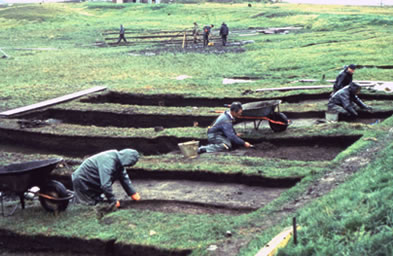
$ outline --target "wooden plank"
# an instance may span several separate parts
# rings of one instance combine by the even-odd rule
[[[358,80],[354,80],[353,82],[357,83],[361,85],[363,84],[366,85],[372,86],[376,84],[393,83],[390,81],[376,81]],[[317,82],[321,80],[313,79],[302,79],[300,80],[295,81],[292,83],[299,82]],[[326,82],[334,83],[336,81],[334,80],[326,80]]]
[[[316,85],[312,86],[312,85],[310,86],[296,86],[286,87],[272,88],[268,88],[256,89],[255,92],[275,91],[282,91],[297,90],[301,90],[318,89],[331,88],[334,86],[332,85]],[[373,84],[366,84],[364,85],[359,83],[360,87],[370,87],[375,85]]]
[[[96,92],[106,90],[107,88],[103,86],[97,86],[92,88],[84,90],[74,93],[55,98],[30,105],[6,111],[0,113],[0,116],[6,116],[6,117],[37,109],[45,107],[56,104],[71,100],[85,95]]]
[[[254,256],[273,256],[277,253],[278,249],[285,247],[288,243],[292,235],[293,229],[293,227],[287,227],[280,233],[274,237],[271,241],[258,251],[258,253]]]
[[[272,91],[279,91],[296,90],[301,90],[314,89],[331,88],[334,86],[332,85],[317,85],[313,86],[294,86],[288,87],[270,88],[266,88],[258,89],[254,90],[257,92]]]

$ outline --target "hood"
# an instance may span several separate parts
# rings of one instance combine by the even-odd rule
[[[124,149],[120,151],[119,150],[118,155],[119,159],[123,167],[124,166],[133,166],[139,159],[139,154],[136,150],[130,149]]]
[[[351,82],[349,86],[349,89],[351,93],[355,93],[359,88],[360,90],[360,85],[357,84],[353,82]]]

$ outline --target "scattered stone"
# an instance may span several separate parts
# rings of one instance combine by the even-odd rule
[[[211,245],[206,249],[209,251],[216,251],[218,247],[217,245]]]
[[[193,78],[191,76],[185,75],[180,75],[178,76],[174,79],[179,80],[183,80],[189,78]]]

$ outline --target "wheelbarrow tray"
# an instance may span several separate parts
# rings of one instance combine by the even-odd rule
[[[274,112],[275,108],[281,103],[281,100],[271,100],[269,101],[260,101],[256,102],[246,103],[242,105],[243,109],[243,111],[242,116],[249,117],[266,117],[271,116]]]
[[[46,184],[49,175],[59,162],[63,160],[62,158],[51,158],[53,159],[30,161],[29,162],[17,163],[0,167],[0,191],[8,192],[13,192],[18,194],[22,194],[35,185],[39,187]]]

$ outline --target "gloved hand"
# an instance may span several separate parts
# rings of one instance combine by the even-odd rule
[[[116,201],[115,207],[118,208],[120,208],[120,201]]]
[[[140,196],[138,192],[132,195],[131,196],[132,199],[136,201],[139,201],[140,200]]]

